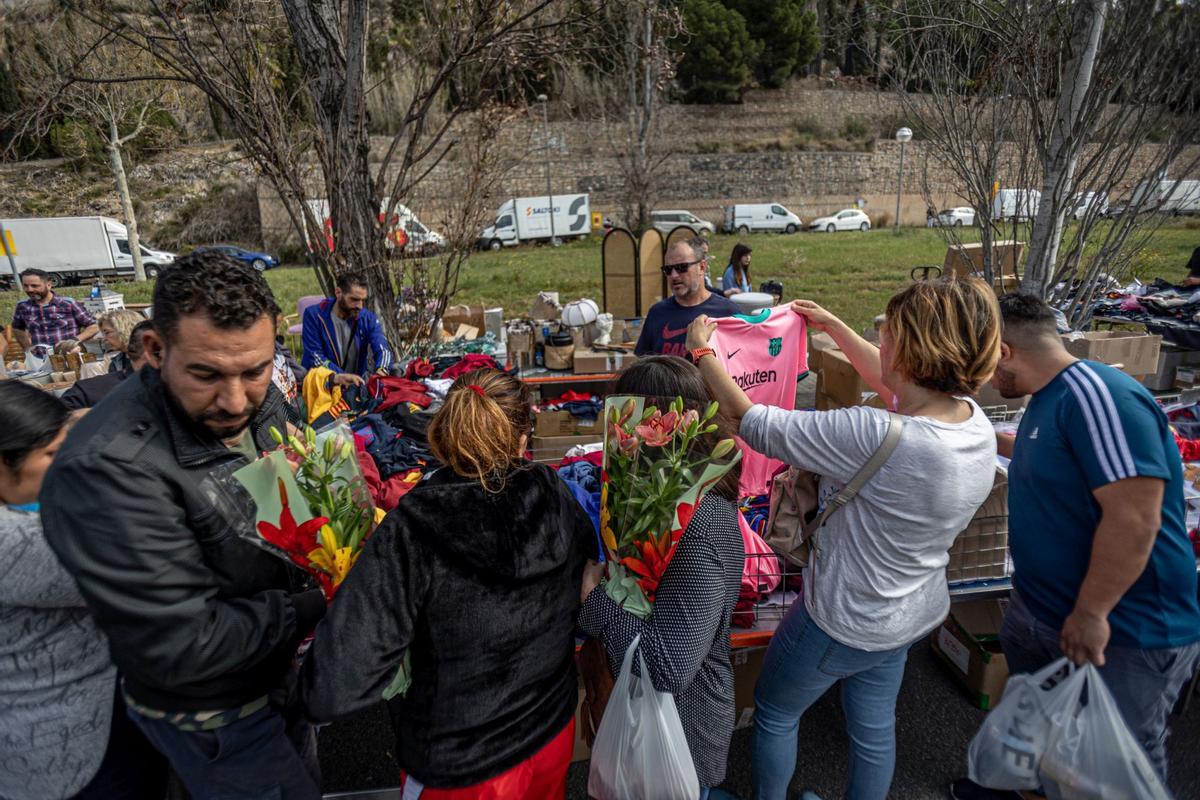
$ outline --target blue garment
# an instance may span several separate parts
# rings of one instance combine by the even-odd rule
[[[336,303],[333,298],[327,298],[320,303],[306,309],[302,320],[303,366],[306,370],[318,366],[325,367],[339,373],[367,374],[374,369],[386,370],[392,366],[394,357],[379,321],[373,313],[365,309],[359,312],[353,322],[352,335],[358,354],[355,364],[344,364],[344,353],[339,349],[332,316]]]
[[[8,506],[11,510],[28,513],[40,513],[40,502],[35,501],[27,504],[9,504]]]
[[[1092,492],[1113,482],[1138,476],[1165,480],[1160,529],[1145,570],[1109,615],[1112,646],[1149,649],[1177,647],[1200,640],[1200,615],[1195,557],[1186,533],[1180,456],[1164,414],[1146,388],[1115,368],[1092,362],[1075,362],[1033,396],[1020,423],[1009,473],[1009,543],[1014,565],[1014,581],[1034,617],[1058,631],[1073,609],[1090,563],[1094,537],[1102,512]]]
[[[724,273],[722,280],[722,291],[727,291],[733,288],[739,289],[743,292],[750,292],[752,289],[747,276],[743,272],[743,280],[740,284],[736,282],[734,269],[732,265],[728,265]]]
[[[836,682],[842,681],[842,700],[851,747],[848,784],[845,795],[848,800],[886,800],[893,775],[896,756],[895,707],[910,644],[890,650],[874,652],[862,651],[840,643],[825,634],[809,616],[803,601],[794,604],[772,638],[755,691],[754,736],[752,748],[753,783],[755,800],[784,800],[796,765],[798,723],[804,712]]]
[[[1109,646],[1105,652],[1105,665],[1098,669],[1131,733],[1146,752],[1154,768],[1165,784],[1167,779],[1167,721],[1182,689],[1195,673],[1200,650],[1200,643],[1193,643],[1179,648],[1143,649]],[[1059,647],[1060,631],[1035,619],[1017,590],[1011,593],[1000,635],[1000,641],[1011,674],[1032,673],[1063,657]]]
[[[739,313],[739,309],[733,302],[718,294],[712,294],[706,301],[696,306],[686,307],[679,304],[673,295],[653,305],[646,317],[635,349],[636,355],[659,354],[687,357],[686,340],[687,328],[695,318],[703,314],[714,318],[732,316]]]
[[[577,501],[591,519],[596,534],[597,552],[597,560],[600,564],[605,562],[604,550],[599,531],[600,521],[600,497],[599,490],[592,492],[576,481],[572,475],[565,469],[558,471],[559,476],[567,486]]]

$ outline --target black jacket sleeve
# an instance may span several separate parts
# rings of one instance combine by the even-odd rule
[[[148,467],[119,461],[120,475],[113,475],[113,462],[100,453],[88,453],[54,464],[42,492],[42,514],[46,538],[64,566],[73,575],[98,624],[114,644],[111,654],[120,671],[144,685],[169,691],[181,685],[195,684],[244,670],[294,647],[304,625],[314,622],[311,598],[276,589],[234,599],[219,598],[215,578],[203,559],[201,549],[168,485]],[[96,492],[97,475],[105,475],[116,485]]]
[[[385,700],[384,692],[397,679],[407,649],[412,641],[422,589],[418,583],[425,572],[418,557],[406,547],[403,516],[393,511],[370,539],[337,593],[326,617],[316,630],[314,644],[305,658],[300,677],[301,698],[310,719],[320,722],[333,721]]]

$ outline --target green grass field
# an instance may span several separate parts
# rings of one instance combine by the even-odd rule
[[[884,309],[889,296],[908,281],[913,266],[942,264],[947,246],[938,231],[926,229],[902,229],[898,237],[889,230],[830,234],[754,234],[743,238],[754,249],[751,273],[755,285],[772,278],[783,283],[786,300],[801,297],[816,300],[860,330]],[[583,297],[601,300],[601,270],[599,241],[572,242],[559,248],[524,247],[474,254],[466,264],[455,302],[480,302],[490,307],[503,306],[508,317],[526,314],[535,295],[540,290],[558,291],[563,302]],[[1135,274],[1143,278],[1182,279],[1191,250],[1200,245],[1200,222],[1186,221],[1164,225],[1135,257]],[[284,312],[293,314],[297,297],[316,293],[316,279],[306,267],[289,267],[266,273]],[[715,236],[711,248],[714,281],[718,283],[729,253],[739,237]],[[110,287],[124,294],[126,302],[149,302],[152,284],[120,283]],[[0,319],[9,321],[14,304],[24,296],[18,292],[0,293]],[[63,289],[64,294],[79,297],[87,295],[88,286]],[[967,228],[963,240],[978,240],[978,231]]]

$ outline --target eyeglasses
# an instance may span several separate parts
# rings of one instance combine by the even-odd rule
[[[682,274],[688,271],[692,265],[703,263],[705,259],[697,259],[699,260],[674,264],[666,264],[661,267],[663,275],[668,277],[673,273]]]

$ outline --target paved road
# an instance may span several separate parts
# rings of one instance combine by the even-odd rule
[[[973,708],[925,641],[912,649],[898,705],[898,767],[890,796],[899,800],[946,799],[949,782],[964,773],[966,747],[985,713]],[[320,737],[326,792],[396,786],[397,769],[392,756],[391,729],[381,709],[327,728]],[[841,797],[846,777],[846,735],[836,692],[831,691],[802,719],[795,789],[810,788],[829,800]],[[1173,788],[1178,800],[1200,800],[1200,696],[1186,716],[1172,716],[1173,733],[1170,743]],[[750,732],[735,733],[730,756],[730,770],[724,788],[740,797],[750,797]],[[567,797],[573,800],[586,799],[586,762],[572,766]]]

